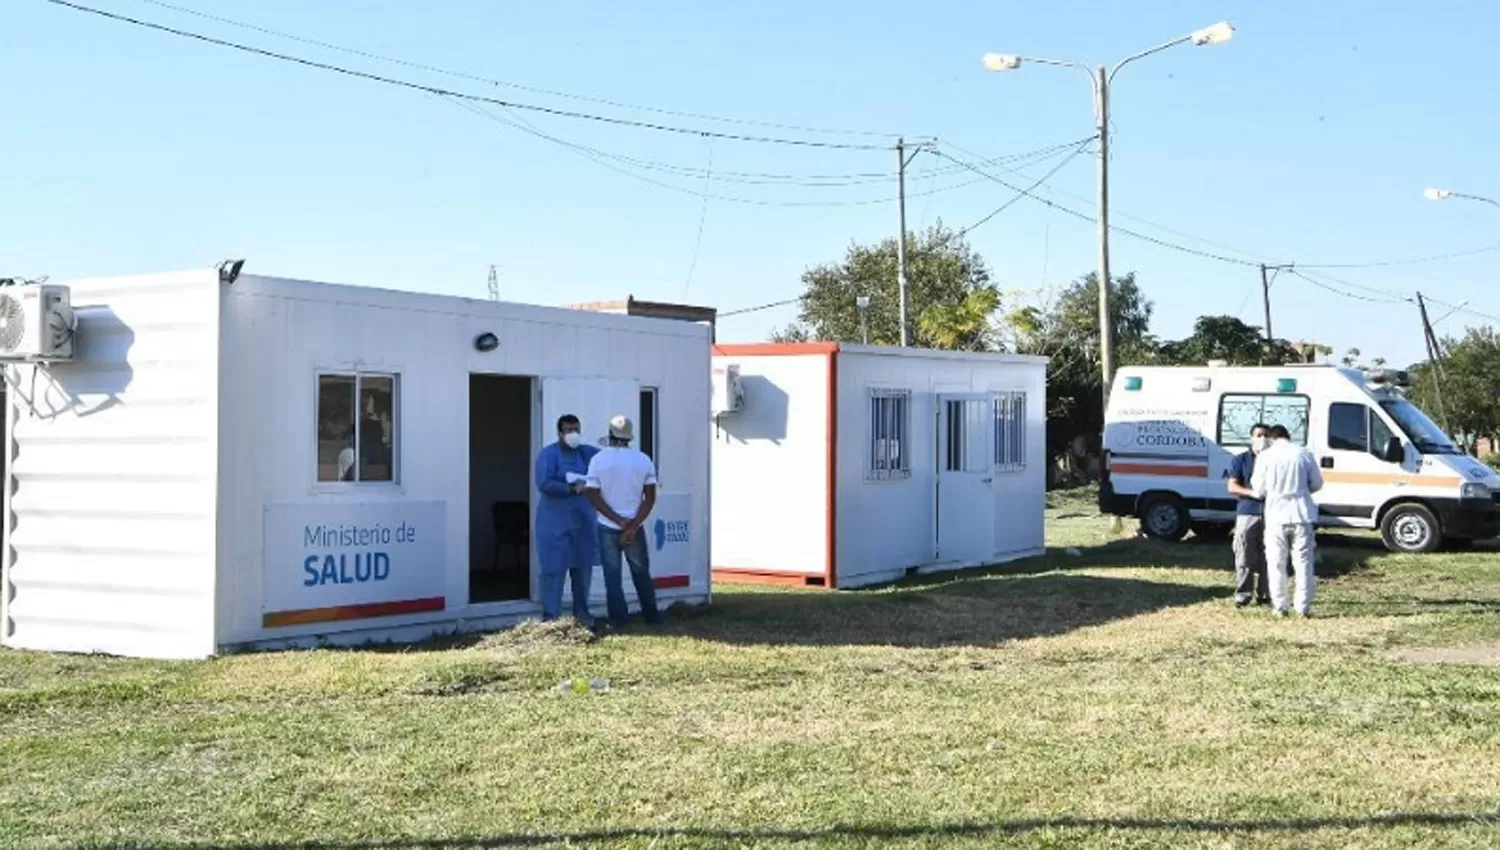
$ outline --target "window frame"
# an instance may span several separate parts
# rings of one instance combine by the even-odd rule
[[[1301,401],[1306,405],[1308,418],[1304,428],[1303,439],[1299,445],[1305,448],[1309,445],[1313,426],[1311,397],[1302,393],[1252,392],[1226,392],[1219,395],[1215,434],[1215,444],[1223,448],[1247,448],[1251,445],[1248,440],[1241,442],[1224,442],[1224,420],[1225,402],[1232,398],[1262,398],[1261,421],[1264,421],[1264,399],[1277,398],[1296,399]]]
[[[1327,426],[1325,436],[1327,450],[1371,454],[1371,411],[1368,405],[1358,402],[1333,401],[1328,404]],[[1363,412],[1363,447],[1352,448],[1344,444],[1342,438],[1336,446],[1334,438],[1335,408],[1347,408],[1357,408]]]
[[[1381,411],[1376,407],[1364,402],[1335,401],[1329,403],[1328,414],[1328,432],[1325,438],[1328,450],[1368,455],[1383,462],[1388,462],[1382,453],[1389,438],[1397,436],[1397,432],[1382,418]],[[1365,414],[1364,423],[1366,448],[1360,449],[1334,445],[1332,438],[1333,410],[1339,406],[1362,408]],[[1377,426],[1385,432],[1385,439],[1377,442],[1375,438]]]
[[[879,387],[868,387],[865,394],[866,448],[865,479],[867,483],[881,483],[909,480],[912,476],[911,453],[912,437],[912,393],[910,389]],[[890,420],[882,427],[877,425],[877,407],[880,401],[900,402]],[[896,468],[890,468],[889,445],[895,440],[897,464]],[[885,466],[878,466],[880,452],[877,443],[882,440],[886,441]],[[881,431],[896,430],[898,437],[878,436]]]
[[[313,390],[313,413],[314,439],[312,473],[315,488],[340,491],[352,488],[365,489],[400,489],[402,485],[402,438],[403,418],[401,414],[402,398],[402,381],[400,371],[365,370],[344,368],[321,368],[314,369]],[[323,378],[352,378],[354,422],[353,449],[355,456],[354,469],[355,479],[350,481],[326,480],[321,478],[321,462],[319,457],[321,398]],[[361,439],[359,424],[359,402],[366,378],[387,379],[391,380],[391,476],[389,480],[367,481],[361,479],[360,459]]]
[[[1027,467],[1028,437],[1027,417],[1029,398],[1025,390],[1004,390],[996,392],[994,402],[994,468],[997,473],[1023,473]],[[1006,422],[1011,430],[1002,430],[1002,422]],[[1014,450],[1014,454],[1007,457],[1007,448]],[[1002,414],[1008,414],[1008,418],[1002,418]]]

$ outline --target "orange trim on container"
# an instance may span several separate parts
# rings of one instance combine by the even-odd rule
[[[690,576],[684,575],[672,575],[670,576],[663,576],[653,577],[652,583],[654,588],[662,589],[686,587],[690,586],[691,581]]]
[[[263,613],[263,627],[267,628],[320,623],[440,611],[446,608],[445,596],[374,603]]]
[[[827,540],[825,578],[825,587],[832,589],[837,587],[837,487],[838,389],[837,346],[827,354],[828,410],[827,418],[826,509],[826,530]]]
[[[1370,472],[1351,472],[1327,470],[1321,472],[1326,483],[1388,485],[1402,484],[1412,486],[1458,486],[1464,482],[1461,478],[1449,476],[1398,474]]]
[[[740,357],[757,356],[775,356],[831,354],[839,350],[839,344],[835,342],[812,342],[808,343],[760,343],[715,345],[711,352],[717,356],[736,356]]]
[[[712,581],[733,584],[753,584],[800,587],[816,587],[824,581],[824,576],[816,574],[784,572],[770,569],[756,569],[715,567],[711,571]]]
[[[1204,478],[1208,477],[1208,466],[1177,466],[1113,461],[1110,465],[1110,473],[1117,474],[1159,475],[1165,476]]]

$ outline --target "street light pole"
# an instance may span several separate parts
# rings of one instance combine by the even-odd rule
[[[1429,188],[1422,193],[1428,200],[1440,200],[1455,199],[1468,200],[1487,204],[1500,209],[1500,202],[1487,197],[1454,191],[1449,189]]]
[[[1016,70],[1025,62],[1079,69],[1089,76],[1092,89],[1099,151],[1098,164],[1098,208],[1099,256],[1098,265],[1100,340],[1100,352],[1103,403],[1107,409],[1114,372],[1114,329],[1110,311],[1109,216],[1109,111],[1110,89],[1114,78],[1124,66],[1136,60],[1182,44],[1191,43],[1198,46],[1223,43],[1232,39],[1234,28],[1229,22],[1220,22],[1126,57],[1109,69],[1102,65],[1092,68],[1078,62],[1005,54],[986,54],[982,61],[986,68],[995,72]]]

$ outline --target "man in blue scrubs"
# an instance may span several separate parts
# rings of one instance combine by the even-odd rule
[[[1269,604],[1269,590],[1264,540],[1263,504],[1250,488],[1257,456],[1269,447],[1269,426],[1258,423],[1251,428],[1251,448],[1232,459],[1227,487],[1230,494],[1238,497],[1233,542],[1236,572],[1235,605],[1242,608],[1254,603],[1260,605]]]
[[[537,510],[536,542],[540,571],[541,597],[544,621],[556,619],[561,613],[564,582],[570,577],[574,618],[591,629],[595,623],[588,604],[593,566],[597,560],[597,518],[595,510],[584,492],[589,463],[598,451],[597,447],[582,445],[580,420],[571,413],[560,417],[557,423],[558,440],[542,449],[535,462],[535,479],[540,498]]]

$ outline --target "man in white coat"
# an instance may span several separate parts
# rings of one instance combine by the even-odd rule
[[[1318,521],[1318,508],[1311,495],[1323,487],[1323,478],[1316,460],[1307,450],[1291,441],[1289,432],[1283,425],[1271,427],[1272,446],[1257,456],[1250,489],[1264,504],[1264,529],[1269,589],[1274,616],[1285,617],[1289,612],[1287,593],[1287,569],[1289,559],[1295,568],[1295,609],[1302,617],[1310,617],[1314,592],[1315,528]]]

